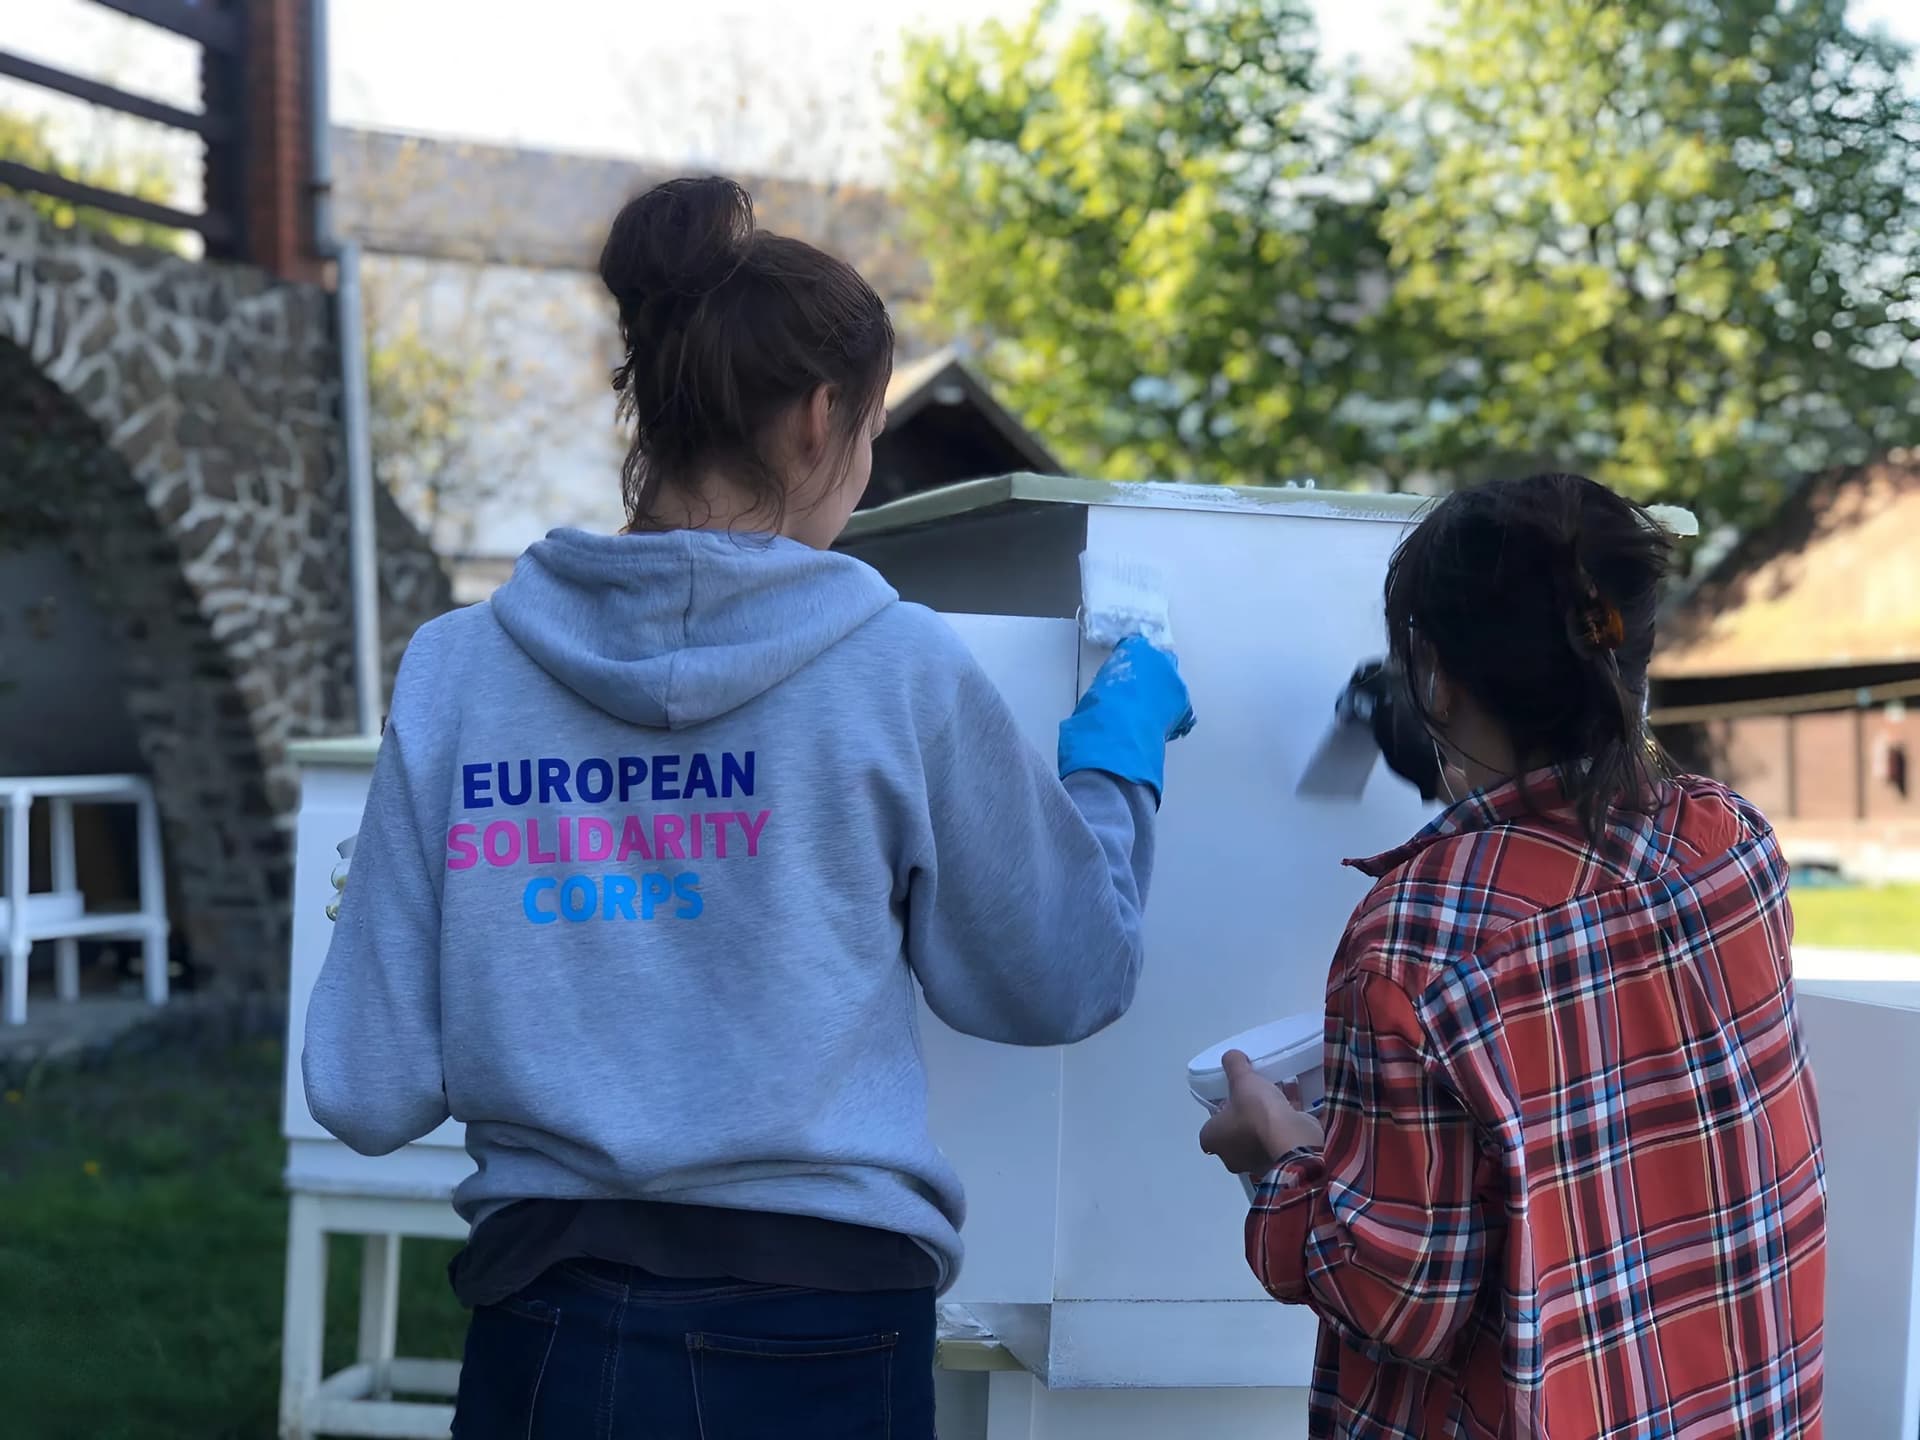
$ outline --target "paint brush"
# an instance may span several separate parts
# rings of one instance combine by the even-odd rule
[[[1441,794],[1438,754],[1409,696],[1397,666],[1376,659],[1359,665],[1335,703],[1333,723],[1322,737],[1296,785],[1296,793],[1304,797],[1353,801],[1361,796],[1378,761],[1383,758],[1394,773],[1415,786],[1429,803]]]
[[[1373,729],[1373,697],[1364,690],[1358,673],[1336,700],[1334,719],[1315,748],[1297,783],[1296,793],[1303,797],[1352,801],[1360,798],[1382,754]]]
[[[1173,642],[1166,585],[1162,572],[1147,561],[1124,554],[1099,554],[1089,551],[1080,556],[1082,586],[1080,620],[1082,634],[1090,645],[1110,649],[1131,636],[1139,636],[1160,649],[1172,650]]]

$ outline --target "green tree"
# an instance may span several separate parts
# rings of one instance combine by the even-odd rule
[[[1399,472],[1377,461],[1373,435],[1395,393],[1399,353],[1371,335],[1386,263],[1373,203],[1338,178],[1340,113],[1320,87],[1309,17],[1302,0],[1134,0],[1121,22],[1062,22],[1053,3],[1041,3],[1026,22],[910,41],[903,83],[896,188],[930,269],[924,321],[978,340],[984,366],[1011,403],[1070,464],[1107,476],[1250,481],[1320,473],[1343,481]]]
[[[1549,463],[1585,468],[1642,497],[1675,499],[1734,520],[1770,503],[1788,477],[1920,436],[1920,109],[1899,78],[1905,55],[1889,41],[1849,29],[1843,0],[1456,0],[1437,40],[1419,50],[1395,132],[1378,147],[1393,195],[1382,225],[1392,246],[1401,336],[1420,337],[1409,353],[1423,412],[1396,440],[1441,476],[1466,479],[1494,464]]]
[[[375,472],[404,508],[436,543],[462,548],[459,540],[448,541],[449,534],[466,535],[474,498],[467,494],[469,443],[474,417],[474,392],[478,382],[476,363],[436,347],[415,327],[407,327],[369,346],[367,357],[371,436]]]
[[[153,203],[173,204],[173,189],[164,165],[154,156],[126,156],[78,161],[62,155],[53,141],[45,119],[0,110],[0,157],[44,172]],[[37,192],[27,192],[23,198],[36,210],[57,225],[78,226],[107,234],[119,242],[178,252],[184,244],[183,232],[80,205]],[[0,186],[0,193],[13,193],[8,187]]]
[[[494,388],[488,350],[467,331],[474,311],[462,307],[453,333],[433,322],[432,279],[371,266],[362,271],[371,447],[375,473],[441,554],[459,554],[470,548],[480,512],[504,492],[506,475],[477,460],[474,441]],[[470,267],[461,267],[460,280],[468,280]]]
[[[504,502],[538,511],[548,505],[548,452],[569,443],[580,420],[583,394],[590,391],[598,414],[612,411],[600,398],[599,370],[580,362],[599,351],[578,333],[584,316],[569,302],[579,287],[593,292],[585,279],[462,263],[365,256],[361,273],[367,359],[372,459],[376,475],[443,557],[469,554],[484,538],[488,515]],[[600,322],[598,304],[588,304],[583,315]]]

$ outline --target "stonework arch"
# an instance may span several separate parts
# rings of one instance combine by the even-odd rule
[[[0,197],[0,547],[10,533],[56,544],[69,556],[120,641],[123,696],[159,796],[182,927],[197,953],[222,974],[272,985],[284,972],[292,822],[298,794],[288,743],[353,729],[346,497],[340,458],[336,345],[329,297],[320,288],[274,282],[260,271],[125,248],[92,234],[54,227],[18,201]],[[383,495],[379,527],[388,671],[415,627],[451,604],[446,579],[417,532]]]

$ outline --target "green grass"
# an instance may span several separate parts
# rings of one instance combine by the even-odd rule
[[[0,1416],[0,1433],[23,1440],[258,1440],[276,1433],[286,1208],[280,1177],[285,1149],[278,1130],[283,1051],[273,1043],[213,1054],[169,1053],[122,1062],[107,1070],[56,1076],[39,1089],[0,1096]],[[403,1354],[457,1357],[465,1321],[444,1280],[448,1245],[411,1242],[404,1249],[400,1330]],[[329,1278],[328,1369],[352,1360],[359,1260],[358,1242],[335,1240]]]
[[[1892,886],[1876,888],[1796,888],[1792,891],[1797,943],[1815,947],[1920,953],[1920,886]]]

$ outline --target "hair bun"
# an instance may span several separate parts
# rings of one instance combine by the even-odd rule
[[[697,299],[721,287],[746,261],[755,233],[753,202],[748,192],[734,181],[718,177],[676,179],[660,184],[626,203],[613,223],[600,260],[600,277],[625,314],[664,297]]]

